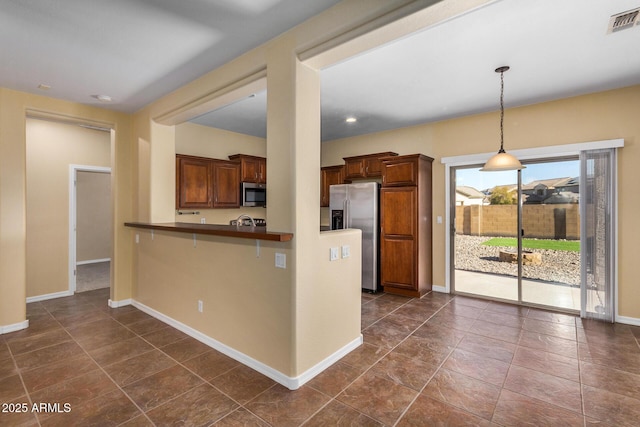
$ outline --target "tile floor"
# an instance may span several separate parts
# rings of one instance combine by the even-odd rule
[[[0,426],[37,425],[128,426],[167,425],[331,426],[335,425],[402,426],[459,425],[514,426],[571,425],[636,426],[640,417],[640,327],[603,324],[551,312],[434,293],[425,295],[421,300],[383,294],[362,296],[362,324],[365,343],[295,392],[291,391],[131,306],[115,309],[106,307],[107,290],[96,290],[70,297],[28,304],[29,329],[0,336]],[[31,412],[33,403],[69,403],[70,413],[62,405],[59,412]],[[10,412],[20,403],[28,403],[28,412]]]

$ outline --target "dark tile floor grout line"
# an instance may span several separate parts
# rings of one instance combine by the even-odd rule
[[[147,420],[151,422],[151,424],[155,426],[155,424],[148,416],[146,412],[142,410],[142,409],[134,400],[111,376],[97,360],[82,346],[80,342],[79,342],[72,336],[75,342],[84,352],[109,379],[116,387],[117,389],[121,391],[142,414]],[[103,395],[98,395],[100,396],[96,396],[89,400],[90,401],[94,400],[98,398]],[[101,307],[95,307],[99,309]],[[128,358],[124,360],[129,360]],[[124,422],[131,421],[128,420]],[[112,318],[111,316],[108,317]]]
[[[421,324],[414,329],[403,339],[378,358],[352,381],[345,386],[334,396],[329,396],[330,400],[321,408],[304,421],[302,425],[308,422],[325,407],[329,405],[334,400],[359,412],[359,410],[346,403],[339,400],[336,398],[368,372],[395,349],[408,339],[413,333],[424,325],[441,310],[453,300],[453,297],[437,310],[426,318]],[[453,348],[450,353],[443,360],[422,388],[416,395],[394,423],[394,427],[402,418],[402,417],[420,395],[429,382],[435,375],[448,358],[453,351]],[[363,329],[363,331],[373,326],[377,323],[398,310],[413,300],[408,298],[408,300]],[[364,305],[372,302],[386,295],[381,293],[381,295],[368,301]],[[370,418],[375,419],[366,414],[362,414]],[[429,292],[419,299],[432,293]],[[323,392],[314,388],[315,391]],[[383,424],[380,420],[374,419]],[[410,390],[416,391],[414,388]]]
[[[209,384],[227,397],[231,399],[231,397],[215,387],[195,372],[184,365],[173,357],[162,350],[161,348],[150,342],[141,335],[118,320],[110,316],[115,321],[136,335],[134,336],[141,339],[152,347],[149,351],[131,357],[123,360],[106,365],[109,366],[118,363],[125,362],[134,358],[153,351],[160,351],[174,362],[202,380],[204,384]],[[124,387],[120,386],[104,368],[104,367],[92,358],[100,368],[118,388],[136,407],[152,425],[156,425],[151,419],[148,414],[153,409],[178,398],[189,392],[194,388],[189,389],[154,407],[148,408],[145,412],[126,391]],[[128,386],[144,380],[149,377],[145,377],[132,382],[126,385]],[[131,322],[129,325],[144,321],[148,319],[144,319],[137,322]],[[149,375],[150,376],[163,371],[162,369]],[[124,424],[132,420],[128,420],[120,424]],[[84,351],[91,357],[86,350]],[[156,332],[154,330],[148,333]],[[168,323],[167,327],[171,327]],[[234,402],[239,403],[234,400]]]
[[[33,407],[33,401],[31,398],[30,394],[27,389],[23,376],[20,369],[18,367],[13,352],[11,348],[6,341],[3,341],[7,347],[8,350],[15,368],[15,370],[18,374],[27,399],[29,402],[30,407]],[[36,421],[38,426],[42,426],[39,419],[38,414],[35,414]]]
[[[185,369],[204,382],[202,383],[210,386],[227,398],[229,399],[238,405],[234,410],[214,422],[217,422],[224,418],[241,409],[245,410],[264,421],[264,422],[268,422],[255,414],[234,398],[210,382],[212,380],[207,380],[183,363],[200,356],[198,355],[184,361],[180,361],[164,351],[161,347],[147,340],[145,337],[127,326],[147,320],[145,319],[125,324],[112,317],[112,319],[136,335],[136,337],[141,339],[153,347],[149,352],[143,353],[144,354],[154,351],[160,351],[178,365]],[[156,424],[148,417],[148,412],[154,409],[177,399],[185,394],[190,392],[193,388],[186,390],[157,406],[143,411],[128,394],[125,390],[115,383],[121,390],[136,406],[155,427]],[[269,387],[254,397],[252,400],[274,387],[277,384],[274,384]],[[217,375],[216,378],[229,372],[238,367],[235,366]],[[144,380],[149,377],[144,377],[126,385],[128,386]],[[120,363],[142,355],[140,354],[115,363]],[[147,335],[165,328],[159,328],[156,330],[150,331],[144,335]],[[170,325],[165,323],[166,327],[175,329]],[[215,349],[212,348],[201,354],[204,354]],[[114,383],[115,382],[109,374],[105,372]],[[149,375],[154,375],[163,370],[158,371]],[[195,339],[187,334],[184,334],[188,337]],[[177,340],[173,343],[180,341],[181,340]],[[172,343],[166,344],[171,346]],[[128,419],[123,424],[129,421]]]

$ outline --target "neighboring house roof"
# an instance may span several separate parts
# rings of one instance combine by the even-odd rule
[[[456,186],[456,192],[466,197],[471,199],[474,198],[479,198],[481,199],[485,197],[485,194],[478,190],[473,187],[467,186]]]
[[[533,190],[537,187],[541,185],[548,189],[552,189],[568,185],[571,185],[570,182],[576,178],[564,177],[562,178],[554,178],[542,180],[538,180],[532,181],[522,186],[523,191],[529,190]]]
[[[544,200],[544,204],[558,204],[579,203],[579,194],[574,193],[570,192],[561,192],[559,193],[555,193],[546,199]]]

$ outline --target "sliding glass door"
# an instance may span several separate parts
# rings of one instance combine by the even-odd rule
[[[450,203],[449,228],[449,273],[447,286],[454,292],[527,305],[554,308],[579,313],[584,317],[614,322],[616,317],[617,215],[617,149],[624,147],[624,140],[619,139],[546,147],[547,157],[540,154],[543,150],[536,148],[521,150],[514,153],[527,168],[517,172],[479,172],[486,158],[483,154],[441,158],[448,172],[447,183]]]
[[[527,162],[522,174],[522,224],[520,236],[522,240],[522,260],[521,301],[532,305],[545,306],[577,312],[580,308],[580,251],[581,247],[579,202],[581,196],[579,159],[576,157],[546,161]]]
[[[518,175],[516,171],[498,172],[480,172],[481,165],[452,169],[451,182],[455,182],[455,208],[454,230],[453,275],[454,288],[457,293],[471,294],[499,300],[512,301],[519,301],[518,272],[516,246],[518,231]]]
[[[454,184],[455,200],[452,283],[456,293],[471,294],[489,298],[574,311],[580,310],[580,217],[579,213],[580,185],[579,161],[577,157],[527,162],[525,170],[504,172],[479,172],[479,166],[452,169],[451,180]]]

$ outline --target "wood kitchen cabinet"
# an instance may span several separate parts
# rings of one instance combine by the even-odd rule
[[[239,154],[228,156],[231,161],[240,161],[240,181],[243,182],[262,183],[266,183],[266,158],[241,154]]]
[[[212,205],[213,208],[235,208],[240,206],[240,174],[241,166],[236,162],[229,161],[213,160],[212,165],[213,198]]]
[[[381,251],[380,257],[381,283],[385,292],[415,297],[421,297],[432,288],[432,158],[419,154],[414,155],[389,157],[382,159],[383,168],[382,172],[383,182],[380,195]]]
[[[188,209],[197,208],[209,208],[212,204],[211,167],[211,159],[192,156],[176,155],[176,207]]]
[[[240,164],[236,162],[177,154],[176,159],[176,209],[213,208],[236,208],[240,206]]]
[[[329,166],[321,168],[321,194],[320,207],[328,207],[330,202],[330,185],[343,184],[344,182],[344,165],[339,165],[337,166]]]
[[[382,153],[378,153],[344,158],[345,164],[345,174],[344,179],[355,179],[380,177],[382,173],[382,165],[381,158],[391,156],[397,156],[397,153],[389,152],[384,152]]]

